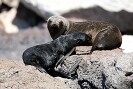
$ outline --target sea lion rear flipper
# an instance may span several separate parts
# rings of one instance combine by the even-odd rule
[[[109,50],[120,47],[121,43],[121,35],[118,29],[112,26],[108,26],[108,27],[100,31],[97,35],[93,43],[92,48],[90,52],[90,54],[95,50]]]
[[[92,54],[93,51],[95,51],[95,50],[104,50],[106,46],[107,43],[107,39],[106,38],[109,38],[107,35],[108,34],[108,31],[107,30],[102,30],[102,31],[100,31],[97,35],[93,43],[91,50],[89,54]],[[107,37],[105,38],[105,37]]]
[[[62,64],[64,60],[70,56],[74,51],[76,48],[75,46],[73,49],[64,56],[61,57],[58,61],[55,66],[56,69],[57,67],[57,66]]]

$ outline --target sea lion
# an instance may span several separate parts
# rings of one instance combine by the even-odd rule
[[[41,68],[45,69],[46,72],[49,73],[54,70],[54,68],[59,59],[68,54],[67,53],[72,50],[75,46],[79,46],[91,44],[91,36],[84,33],[78,32],[70,34],[66,35],[63,35],[59,37],[53,41],[49,42],[48,43],[34,46],[27,49],[23,52],[22,58],[25,65],[32,65],[38,67],[36,68]]]
[[[65,18],[61,16],[51,16],[47,21],[47,26],[49,31],[52,38],[54,39],[58,37],[63,34],[67,34],[75,32],[84,32],[82,33],[90,34],[92,37],[91,42],[92,40],[92,48],[90,52],[91,53],[95,50],[110,50],[115,48],[119,48],[121,45],[122,41],[122,37],[121,33],[118,28],[114,25],[110,24],[106,22],[96,21],[91,21],[79,22],[75,22],[69,21]]]

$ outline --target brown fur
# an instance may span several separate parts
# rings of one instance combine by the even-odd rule
[[[48,29],[53,39],[54,39],[63,34],[67,34],[75,32],[82,32],[92,36],[92,48],[90,53],[94,51],[95,50],[108,50],[120,47],[122,42],[122,37],[121,33],[118,28],[114,25],[104,22],[96,21],[77,22],[73,22],[69,21],[63,17],[59,16],[53,16],[49,18],[47,23]]]

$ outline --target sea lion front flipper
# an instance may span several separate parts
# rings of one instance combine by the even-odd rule
[[[55,66],[56,69],[57,67],[57,66],[62,64],[65,59],[67,58],[75,51],[76,47],[73,48],[73,49],[64,56],[61,57],[58,61]]]
[[[40,66],[35,66],[37,70],[38,70],[42,73],[47,73],[45,69]]]
[[[75,74],[76,76],[76,71],[81,61],[82,60],[77,60],[67,69],[62,71],[64,72],[62,74],[66,77],[71,79],[74,78]]]
[[[75,57],[71,59],[66,59],[62,65],[57,66],[57,68],[55,70],[63,75],[64,77],[72,79],[75,78],[77,78],[77,69],[82,60],[82,57]]]
[[[56,68],[58,65],[63,63],[64,59],[65,56],[63,55],[62,54],[59,60],[58,60],[55,66]]]

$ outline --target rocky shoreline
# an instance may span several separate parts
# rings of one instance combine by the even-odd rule
[[[91,47],[82,46],[84,47],[77,47],[76,49],[76,53],[77,51],[78,55],[73,55],[68,58],[67,58],[65,62],[70,61],[72,61],[74,57],[72,56],[82,57],[83,59],[79,65],[78,69],[77,70],[78,75],[78,79],[73,80],[59,77],[53,77],[47,74],[39,72],[35,67],[31,66],[25,66],[22,61],[8,60],[0,60],[0,85],[2,89],[10,88],[17,89],[31,88],[34,89],[82,89],[80,88],[85,89],[86,85],[84,84],[88,83],[87,89],[132,89],[133,85],[133,73],[132,75],[133,67],[133,53],[126,53],[128,54],[123,53],[121,49],[108,50],[102,51],[94,51],[92,55],[79,55],[80,53],[85,52],[87,53],[89,49]],[[88,50],[84,50],[84,49],[88,49]]]

